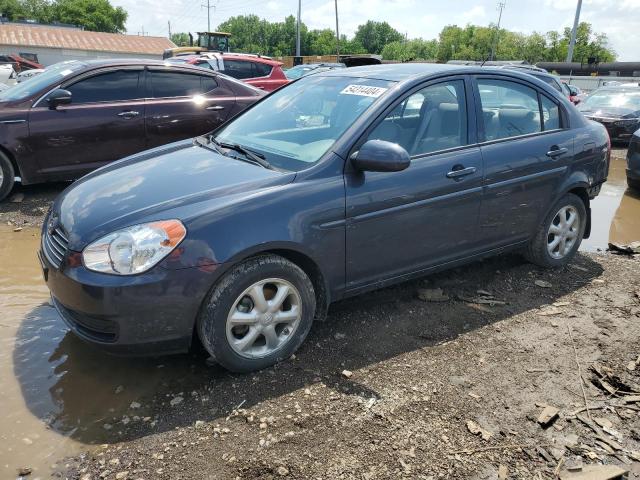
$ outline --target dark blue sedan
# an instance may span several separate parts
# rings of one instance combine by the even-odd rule
[[[405,64],[335,70],[305,77],[271,94],[211,134],[161,147],[127,158],[89,174],[68,188],[55,202],[43,230],[41,260],[55,306],[71,329],[81,338],[122,354],[186,351],[196,337],[219,363],[232,371],[249,371],[267,367],[292,354],[303,342],[315,319],[321,319],[332,301],[509,250],[521,249],[529,260],[544,267],[561,267],[569,262],[590,230],[590,204],[608,175],[610,147],[605,127],[585,119],[561,94],[539,80],[516,71],[445,65]]]

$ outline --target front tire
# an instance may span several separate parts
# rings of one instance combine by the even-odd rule
[[[197,323],[199,337],[205,349],[217,362],[230,371],[242,373],[263,369],[291,356],[300,346],[309,332],[316,311],[316,300],[313,284],[303,270],[288,260],[276,255],[263,255],[246,260],[226,273],[210,294],[202,310]]]
[[[0,152],[0,201],[4,200],[8,196],[12,189],[14,185],[15,178],[15,174],[13,166],[10,160],[4,153]]]
[[[526,258],[531,262],[544,268],[557,268],[567,265],[574,257],[583,238],[587,222],[587,215],[586,208],[581,198],[576,195],[569,193],[561,198],[553,207],[540,225],[539,230],[530,242],[525,253]]]
[[[627,177],[627,183],[629,187],[635,190],[640,191],[640,180],[634,179],[629,178],[631,177]]]

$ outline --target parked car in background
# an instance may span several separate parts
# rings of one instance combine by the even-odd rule
[[[231,77],[235,78],[267,92],[273,91],[289,82],[282,69],[282,63],[271,59],[255,55],[228,53],[202,53],[204,54],[178,56],[170,58],[166,61],[175,64],[189,64],[211,70],[217,70]]]
[[[590,235],[590,199],[597,195],[608,174],[610,145],[603,125],[586,121],[559,92],[525,74],[514,71],[433,64],[398,64],[337,70],[306,76],[268,96],[211,134],[133,156],[89,174],[63,192],[55,202],[43,228],[41,261],[54,304],[67,324],[79,337],[112,351],[133,353],[185,351],[198,338],[215,360],[230,370],[243,372],[264,368],[290,356],[305,339],[314,319],[322,318],[330,302],[508,250],[522,249],[532,262],[545,267],[562,267],[572,260],[583,237]]]
[[[15,177],[20,177],[23,184],[75,179],[100,166],[143,150],[199,135],[214,129],[260,98],[264,94],[252,87],[220,74],[186,65],[166,65],[163,61],[141,60],[62,61],[43,72],[0,93],[0,200],[11,191]]]
[[[8,85],[12,85],[16,82],[17,74],[12,65],[10,64],[0,64],[0,83]]]
[[[289,80],[294,80],[310,74],[318,73],[324,71],[331,70],[339,68],[346,68],[346,65],[342,63],[312,63],[308,64],[298,65],[288,69],[284,72],[286,76]]]
[[[579,104],[578,109],[588,118],[603,124],[607,129],[612,141],[626,142],[630,140],[634,132],[640,128],[640,87],[628,87],[614,86],[612,87],[601,87],[590,94]]]
[[[571,85],[563,81],[562,83],[568,92],[570,101],[575,105],[580,103],[584,97],[582,90],[578,87],[574,85]]]
[[[13,54],[0,54],[0,64],[8,64],[12,65],[14,70],[18,73],[29,70],[34,69],[41,69],[45,67],[37,62],[30,60],[19,55]]]
[[[19,73],[18,74],[16,79],[17,83],[19,83],[27,79],[37,75],[44,72],[46,70],[44,69],[32,69],[28,70],[25,70]]]
[[[632,135],[626,157],[627,162],[626,173],[628,186],[640,191],[640,128]]]
[[[551,74],[542,69],[537,67],[512,65],[506,65],[500,68],[519,71],[535,77],[546,83],[559,92],[567,98],[570,99],[570,92],[566,84],[561,80],[559,76]]]

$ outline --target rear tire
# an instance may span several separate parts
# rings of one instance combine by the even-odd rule
[[[545,268],[558,268],[566,265],[573,259],[582,241],[587,223],[587,211],[582,199],[575,194],[567,193],[553,206],[541,224],[537,233],[530,241],[525,252],[525,256],[530,262]]]
[[[15,174],[13,166],[9,159],[4,153],[0,152],[0,201],[4,200],[9,194],[13,188],[15,179]]]
[[[300,346],[309,332],[316,311],[316,300],[313,284],[303,270],[288,260],[276,255],[263,255],[246,260],[225,274],[210,294],[204,305],[197,322],[198,335],[205,349],[219,364],[230,371],[242,373],[263,369],[291,356]]]
[[[627,183],[630,188],[640,191],[640,180],[632,179],[628,177],[627,178]]]

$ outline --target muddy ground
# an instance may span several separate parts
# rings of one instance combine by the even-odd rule
[[[588,465],[615,465],[629,471],[628,478],[640,478],[640,383],[640,258],[581,252],[571,266],[555,272],[536,268],[517,255],[506,255],[334,304],[326,321],[315,325],[297,356],[273,368],[252,375],[234,375],[208,363],[204,353],[154,359],[120,359],[100,353],[69,334],[47,301],[35,258],[37,229],[51,201],[65,185],[19,188],[17,202],[0,204],[1,239],[0,269],[9,264],[11,276],[0,275],[0,304],[4,317],[0,373],[12,377],[0,391],[0,402],[6,414],[0,420],[0,455],[3,472],[33,471],[28,478],[137,479],[317,478],[377,479],[400,478],[511,479],[569,478],[567,468],[587,470]],[[604,243],[615,228],[634,233],[636,197],[627,196],[620,178],[608,192],[612,221],[602,227]],[[537,421],[547,405],[558,409],[559,417],[544,427]],[[428,301],[438,290],[442,289],[442,301]],[[624,152],[616,151],[619,168]]]
[[[151,399],[139,399],[125,415],[104,420],[126,440],[105,446],[57,465],[62,478],[223,478],[347,478],[351,479],[428,478],[494,479],[507,472],[502,478],[552,478],[567,465],[609,463],[631,471],[630,478],[640,478],[640,398],[630,394],[640,392],[640,260],[612,255],[581,254],[572,266],[556,272],[539,270],[512,254],[335,304],[326,322],[315,326],[298,355],[278,366],[252,375],[231,375],[211,366],[211,380],[194,391],[176,391]],[[428,303],[418,298],[422,288],[441,288],[448,300]],[[559,409],[559,418],[545,429],[537,421],[546,405]],[[613,389],[613,395],[597,385],[593,364]],[[134,418],[139,402],[146,411],[154,412],[152,422]]]

